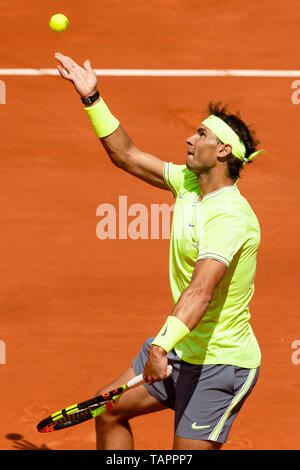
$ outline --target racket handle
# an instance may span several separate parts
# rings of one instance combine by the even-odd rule
[[[133,388],[139,385],[144,382],[143,375],[144,374],[140,374],[127,382],[126,387],[127,388]],[[168,365],[168,369],[171,374],[172,372],[172,366],[170,365]]]

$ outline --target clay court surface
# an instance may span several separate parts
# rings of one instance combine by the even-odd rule
[[[96,448],[93,423],[89,422],[68,430],[46,435],[37,434],[35,427],[38,421],[58,409],[88,398],[128,367],[145,339],[156,334],[172,307],[168,273],[169,240],[133,239],[100,240],[96,235],[97,207],[105,202],[118,207],[119,196],[127,196],[128,205],[142,203],[150,210],[151,204],[174,203],[171,193],[154,188],[124,173],[112,165],[91,129],[79,98],[70,84],[55,76],[0,76],[6,85],[6,105],[0,105],[1,133],[0,183],[1,199],[1,272],[0,276],[1,328],[0,339],[6,343],[6,364],[0,364],[1,416],[0,449],[88,450]],[[299,366],[292,344],[299,339],[299,191],[300,106],[291,101],[293,77],[129,77],[99,76],[99,88],[110,107],[139,147],[168,161],[184,164],[186,155],[185,140],[199,123],[209,101],[222,101],[253,125],[268,156],[260,156],[244,173],[238,187],[251,204],[261,222],[262,240],[258,262],[255,294],[251,304],[252,325],[260,344],[263,356],[260,380],[233,426],[226,449],[299,449]],[[299,2],[260,1],[244,2],[237,1],[161,0],[45,1],[34,0],[9,2],[1,0],[1,69],[55,68],[54,52],[59,51],[81,62],[88,57],[95,69],[235,69],[299,70]],[[167,411],[132,420],[136,449],[170,449],[172,445],[173,413]],[[71,22],[68,31],[60,35],[49,30],[48,21],[51,14],[64,12]]]

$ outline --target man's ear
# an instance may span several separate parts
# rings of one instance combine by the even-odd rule
[[[220,144],[218,150],[217,157],[219,161],[226,161],[232,154],[232,146],[229,144]]]

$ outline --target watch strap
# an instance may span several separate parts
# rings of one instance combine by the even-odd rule
[[[98,89],[93,95],[86,97],[81,97],[81,101],[82,101],[84,105],[90,105],[94,103],[100,96]]]

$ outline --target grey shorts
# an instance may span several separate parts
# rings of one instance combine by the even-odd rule
[[[225,443],[233,422],[246,399],[252,390],[258,378],[259,369],[249,369],[228,365],[195,365],[182,361],[173,350],[168,355],[168,361],[173,367],[172,375],[166,380],[149,385],[145,384],[146,389],[162,404],[175,411],[175,435],[182,438],[213,441]],[[133,361],[132,366],[136,375],[142,374],[147,359],[150,346],[154,338],[150,338],[145,341],[139,353]]]

